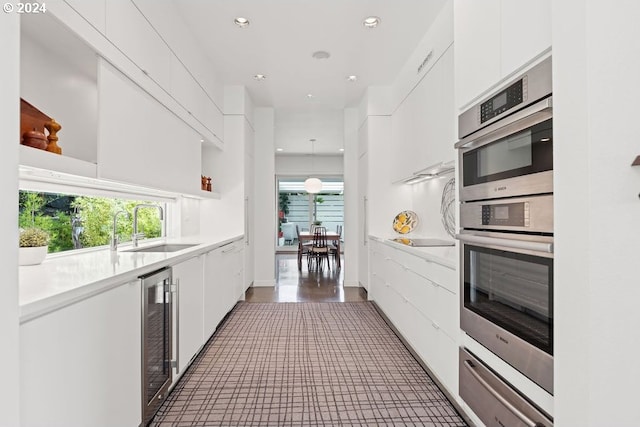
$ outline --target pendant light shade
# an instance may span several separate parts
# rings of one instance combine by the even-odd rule
[[[306,191],[311,194],[315,194],[319,193],[322,189],[322,181],[317,178],[310,177],[305,180],[304,185]],[[312,144],[312,156],[311,160],[312,166],[312,175],[314,171],[313,163],[314,161],[314,147],[315,139],[309,139]]]
[[[304,187],[307,192],[313,194],[319,193],[322,189],[322,182],[320,179],[316,178],[307,178],[304,183]]]

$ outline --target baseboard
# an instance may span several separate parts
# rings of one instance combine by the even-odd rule
[[[273,287],[277,284],[276,283],[275,279],[272,279],[268,280],[254,280],[252,287]]]
[[[360,285],[358,281],[344,281],[343,283],[343,287],[360,287]]]

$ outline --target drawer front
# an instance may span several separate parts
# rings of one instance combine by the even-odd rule
[[[486,367],[474,355],[460,347],[459,354],[459,391],[461,397],[487,427],[526,427],[530,426],[545,427],[552,427],[553,423],[548,417],[523,398],[505,382]]]

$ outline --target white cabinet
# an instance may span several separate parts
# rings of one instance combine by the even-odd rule
[[[174,346],[178,351],[178,375],[181,375],[192,359],[198,352],[205,341],[203,328],[204,322],[204,308],[203,304],[204,284],[203,280],[204,268],[204,256],[199,256],[173,266],[173,281],[177,286],[177,300],[173,303],[176,311],[175,334]]]
[[[211,141],[218,139],[223,140],[223,116],[221,112],[193,76],[190,72],[176,56],[171,54],[171,85],[169,90],[171,94],[185,109],[192,116],[206,129],[207,135],[202,135],[207,137]]]
[[[211,336],[224,316],[232,309],[242,294],[243,290],[242,270],[244,241],[238,240],[211,251],[205,255],[204,294],[204,335],[205,341]]]
[[[36,426],[138,426],[141,421],[141,290],[139,281],[133,281],[20,325],[21,382],[20,387],[21,421],[23,427]]]
[[[368,254],[368,247],[367,245],[369,224],[368,223],[370,216],[368,211],[369,207],[368,190],[368,184],[369,156],[366,151],[358,160],[358,205],[357,207],[359,220],[358,225],[358,279],[361,286],[368,290],[368,273],[369,269]],[[360,135],[361,140],[364,137]]]
[[[94,0],[90,1],[76,0],[63,0],[81,15],[95,28],[104,35],[106,31],[106,0]]]
[[[109,0],[106,5],[106,37],[133,62],[138,66],[143,74],[148,76],[152,79],[161,87],[167,89],[170,85],[170,58],[171,52],[169,48],[144,16],[130,0]]]
[[[455,125],[454,92],[453,78],[454,64],[453,47],[450,47],[438,60],[420,82],[402,102],[392,116],[393,165],[391,178],[392,182],[407,178],[419,171],[442,162],[448,162],[454,160]]]
[[[542,53],[551,46],[551,0],[485,0],[481,2],[470,0],[455,0],[454,9],[456,107],[462,108],[503,79]]]
[[[100,64],[98,85],[100,90],[99,105],[98,176],[103,178],[188,194],[200,194],[201,146],[199,136],[172,113],[125,76],[102,60]]]
[[[371,291],[369,295],[385,313],[389,319],[440,381],[453,395],[457,395],[457,338],[459,331],[459,314],[457,288],[457,278],[455,270],[427,259],[394,248],[384,243],[372,240],[370,246],[371,274]]]
[[[500,10],[501,0],[454,0],[454,30],[456,106],[460,107],[470,101],[491,86],[498,82],[500,74],[500,48],[501,44],[500,19]]]
[[[501,77],[505,77],[518,69],[551,46],[551,0],[501,0],[500,26],[501,30]]]

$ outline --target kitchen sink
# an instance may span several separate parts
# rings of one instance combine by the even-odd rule
[[[173,252],[189,248],[199,244],[161,244],[159,245],[136,248],[125,251],[127,252]]]

